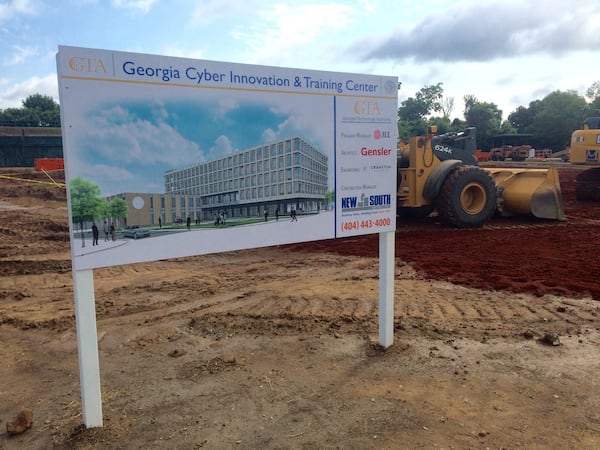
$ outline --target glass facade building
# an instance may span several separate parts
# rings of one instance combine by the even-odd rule
[[[277,209],[280,215],[287,214],[293,209],[301,213],[315,212],[324,208],[327,188],[327,176],[328,158],[304,139],[298,136],[254,147],[210,161],[179,169],[167,171],[165,175],[165,195],[183,195],[201,199],[201,215],[205,219],[222,213],[228,217],[249,217],[263,215],[266,210],[269,215],[274,215]]]

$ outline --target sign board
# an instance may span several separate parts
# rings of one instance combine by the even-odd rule
[[[256,247],[373,233],[380,234],[380,344],[387,348],[393,341],[393,292],[396,191],[397,78],[389,77],[289,69],[60,46],[57,61],[73,268],[83,419],[87,427],[103,426],[92,268]]]
[[[84,48],[60,46],[57,60],[65,165],[68,189],[73,266],[76,270],[241,249],[383,232],[395,231],[396,201],[397,77],[390,77],[238,64]]]

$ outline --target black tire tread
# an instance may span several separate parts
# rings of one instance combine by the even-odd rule
[[[576,199],[580,201],[600,201],[600,168],[594,168],[585,170],[577,175],[575,189]]]
[[[463,165],[452,170],[445,179],[435,203],[438,214],[443,223],[449,226],[460,228],[473,228],[483,226],[490,218],[494,213],[496,209],[496,191],[495,184],[492,178],[486,171],[479,167],[470,165]],[[481,212],[477,214],[471,214],[465,213],[460,205],[460,192],[465,185],[473,181],[477,182],[485,189],[487,196],[485,205]]]

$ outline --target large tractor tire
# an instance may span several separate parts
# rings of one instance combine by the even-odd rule
[[[600,201],[600,168],[591,168],[583,171],[576,176],[576,199],[580,201]]]
[[[450,226],[461,228],[471,228],[483,226],[495,212],[496,206],[496,188],[492,177],[484,170],[476,166],[465,165],[456,167],[449,173],[444,182],[435,203],[438,214],[443,223]]]

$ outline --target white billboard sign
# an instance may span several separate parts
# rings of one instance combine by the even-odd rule
[[[391,231],[395,230],[396,189],[397,77],[390,77],[238,64],[73,47],[60,46],[57,58],[63,139],[71,228],[71,244],[74,270],[273,245]]]

